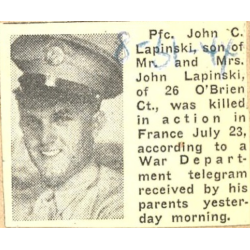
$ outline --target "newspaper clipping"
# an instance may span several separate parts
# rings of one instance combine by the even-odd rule
[[[5,227],[192,227],[250,225],[249,124],[247,73],[247,23],[242,21],[231,22],[154,22],[30,23],[26,24],[6,23],[0,26],[1,117],[2,135],[2,155]]]

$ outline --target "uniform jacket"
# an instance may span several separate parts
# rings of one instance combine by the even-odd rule
[[[109,167],[101,166],[95,164],[91,164],[84,168],[80,173],[76,174],[71,179],[58,189],[54,190],[46,188],[41,185],[24,190],[13,190],[13,220],[19,221],[56,220],[67,220],[112,219],[123,219],[123,177],[121,173]]]

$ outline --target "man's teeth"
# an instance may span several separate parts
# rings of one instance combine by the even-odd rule
[[[60,150],[51,150],[49,151],[42,151],[41,153],[46,156],[51,156],[49,157],[54,156],[60,153],[62,151]]]

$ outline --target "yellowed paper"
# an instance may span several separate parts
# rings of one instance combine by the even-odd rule
[[[5,211],[5,222],[7,227],[180,227],[249,225],[249,119],[247,106],[246,37],[246,22],[130,22],[124,23],[2,24],[1,29],[1,87],[3,171]]]

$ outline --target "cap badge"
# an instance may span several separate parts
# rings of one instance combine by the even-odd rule
[[[48,76],[47,74],[46,79],[45,85],[49,87],[55,87],[56,85],[56,81],[54,80],[56,80],[53,76],[49,75]]]
[[[63,50],[59,47],[58,46],[54,46],[49,48],[45,57],[46,62],[51,65],[55,66],[59,65],[63,62],[64,58],[64,54]]]

